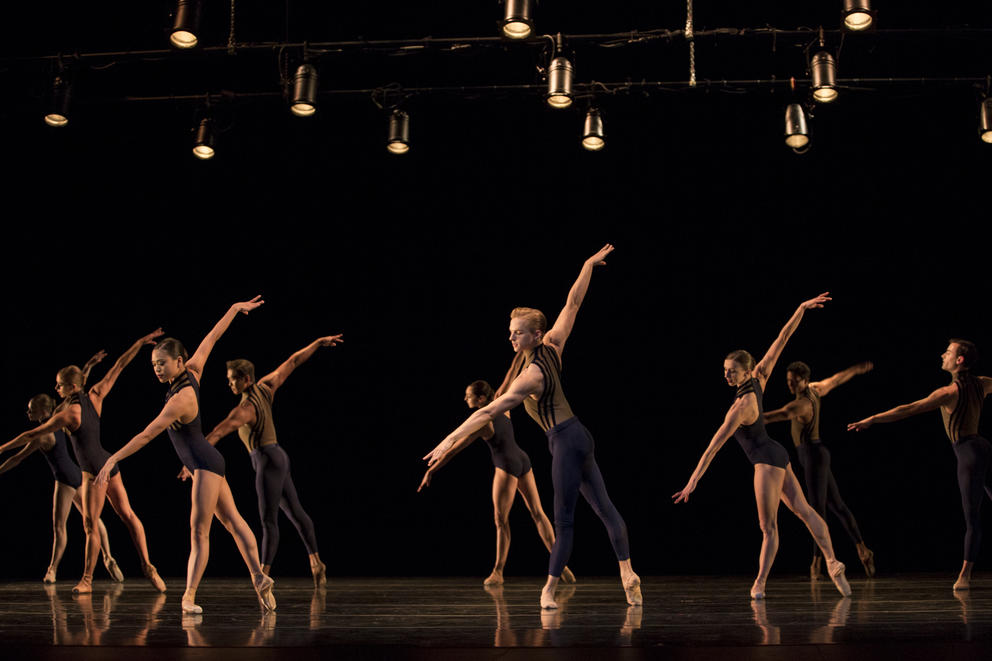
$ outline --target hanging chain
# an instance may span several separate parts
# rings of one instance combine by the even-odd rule
[[[233,55],[235,52],[235,6],[236,0],[231,0],[230,5],[230,24],[227,48],[228,54]]]
[[[685,30],[685,37],[689,45],[689,87],[696,87],[696,73],[695,50],[693,16],[693,0],[687,0],[687,16]]]

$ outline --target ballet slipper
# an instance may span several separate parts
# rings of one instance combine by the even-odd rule
[[[78,584],[71,589],[74,594],[88,594],[93,592],[92,584],[92,576],[88,576],[84,575]]]
[[[963,576],[959,576],[952,588],[953,591],[965,591],[970,590],[970,578]]]
[[[104,556],[104,564],[106,569],[114,582],[121,583],[125,580],[123,574],[114,558],[110,556]]]
[[[542,610],[549,610],[558,609],[558,605],[554,597],[554,587],[545,586],[542,590],[540,601],[540,603]]]
[[[835,561],[832,569],[829,573],[831,579],[842,596],[847,597],[851,595],[851,589],[844,572],[846,568],[842,562]]]
[[[319,562],[316,564],[312,564],[311,567],[315,588],[326,587],[327,581],[326,570],[326,566],[323,562]]]
[[[265,610],[274,611],[276,608],[276,601],[272,591],[274,582],[272,578],[264,574],[258,574],[253,580],[254,587],[258,596],[260,603]]]
[[[643,602],[641,591],[641,583],[639,577],[634,573],[623,585],[627,602],[631,606],[641,606]]]
[[[192,615],[201,614],[203,611],[202,607],[196,604],[192,598],[188,598],[184,595],[181,604],[182,613],[185,615]]]
[[[572,584],[576,583],[576,578],[573,572],[567,567],[564,567],[560,578],[562,582],[568,584]]]
[[[145,576],[156,590],[162,593],[166,592],[166,585],[163,580],[159,575],[155,567],[149,563],[143,565],[142,571]]]
[[[757,581],[755,581],[750,590],[750,598],[753,600],[761,600],[765,599],[765,588],[764,584]]]
[[[859,558],[864,568],[867,577],[872,578],[876,575],[876,569],[874,559],[874,553],[870,549],[866,549],[866,552],[863,556],[859,555]]]
[[[54,567],[49,567],[46,572],[43,578],[43,583],[50,584],[54,584],[56,581],[56,571]]]
[[[494,569],[490,575],[484,580],[484,586],[496,586],[504,584],[504,579],[501,571]]]

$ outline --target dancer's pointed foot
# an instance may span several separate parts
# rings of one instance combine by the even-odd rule
[[[832,564],[828,562],[829,574],[831,579],[842,596],[846,597],[851,595],[851,589],[845,575],[845,565],[841,562],[835,560]]]
[[[496,586],[504,584],[504,579],[501,570],[494,569],[490,575],[484,580],[484,586]]]
[[[869,549],[865,548],[863,553],[859,552],[859,558],[864,568],[867,577],[872,578],[876,575],[876,569],[874,559],[874,553]]]
[[[265,574],[259,573],[253,579],[254,587],[260,602],[264,609],[272,611],[276,610],[276,601],[272,591],[274,584],[274,580]]]
[[[560,578],[562,582],[568,584],[572,584],[576,583],[576,578],[573,572],[572,572],[567,566],[563,568],[562,573]]]
[[[49,567],[46,572],[43,578],[43,583],[50,584],[54,584],[56,581],[56,569],[53,567]]]
[[[104,558],[104,565],[113,581],[121,584],[124,580],[124,576],[116,561],[112,556],[106,555]]]
[[[761,600],[765,599],[765,584],[756,580],[752,586],[750,590],[750,596],[752,600]]]
[[[965,591],[970,590],[970,577],[960,575],[954,584],[952,590],[955,591]]]
[[[73,587],[72,592],[75,594],[88,594],[93,592],[92,584],[92,577],[83,576],[79,583]]]
[[[555,590],[554,586],[546,586],[542,590],[540,601],[541,608],[550,610],[559,608],[554,595]]]
[[[187,594],[183,596],[181,603],[182,613],[185,615],[192,615],[201,614],[203,611],[202,607],[195,603],[195,597]]]
[[[326,570],[326,566],[322,561],[315,564],[311,564],[311,569],[315,588],[321,588],[326,587],[327,581]]]
[[[157,591],[164,593],[166,590],[166,585],[162,578],[159,575],[155,567],[149,563],[143,565],[143,574]]]
[[[627,602],[631,606],[641,606],[643,602],[641,591],[641,583],[638,575],[632,574],[623,585]]]
[[[812,560],[810,567],[810,579],[814,581],[818,580],[822,577],[821,570],[823,557],[819,555],[815,555]]]

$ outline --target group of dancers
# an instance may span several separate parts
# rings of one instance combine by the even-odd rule
[[[178,339],[161,338],[161,328],[137,340],[96,384],[86,389],[88,373],[106,354],[98,353],[81,369],[72,365],[57,372],[56,391],[63,401],[57,408],[48,395],[38,395],[29,401],[28,418],[41,424],[0,447],[0,451],[23,447],[0,466],[3,474],[36,449],[46,456],[56,480],[53,510],[55,540],[45,582],[53,582],[65,547],[65,522],[71,501],[83,515],[86,538],[84,573],[74,592],[90,592],[99,553],[113,580],[123,580],[99,516],[107,499],[126,525],[141,558],[144,574],[160,592],[166,588],[150,561],[143,526],[129,504],[117,464],[166,431],[184,467],[180,477],[192,479],[191,546],[182,611],[202,613],[195,596],[208,559],[210,523],[215,516],[232,535],[247,566],[262,607],[272,611],[276,606],[270,572],[279,540],[277,516],[281,507],[303,537],[316,586],[326,584],[326,568],[319,556],[313,522],[299,502],[285,452],[278,444],[272,418],[273,395],[293,370],[323,346],[336,346],[342,335],[323,336],[295,353],[274,371],[256,382],[253,365],[245,359],[227,362],[228,386],[242,401],[206,436],[201,429],[199,389],[208,355],[235,318],[264,304],[259,296],[231,306],[190,357]],[[490,446],[495,469],[492,490],[496,535],[496,564],[484,584],[501,585],[510,541],[508,513],[519,491],[550,554],[548,576],[539,598],[542,609],[555,609],[557,583],[576,581],[567,564],[573,547],[575,511],[580,494],[603,522],[616,556],[626,601],[632,606],[642,605],[641,580],[632,568],[626,524],[609,497],[594,452],[594,438],[574,414],[563,392],[561,375],[563,351],[595,270],[615,248],[608,244],[585,261],[552,327],[541,310],[521,307],[511,311],[509,330],[515,357],[498,389],[478,380],[467,387],[464,401],[474,412],[424,457],[428,466],[419,489],[426,488],[437,471],[479,437]],[[827,508],[835,513],[854,543],[868,577],[875,575],[874,555],[864,542],[855,519],[841,497],[819,431],[821,399],[838,386],[873,367],[863,362],[821,381],[812,381],[809,366],[797,361],[786,367],[786,383],[796,399],[779,409],[765,412],[762,395],[779,357],[808,310],[821,308],[832,299],[827,292],[800,304],[759,362],[746,351],[734,351],[724,359],[724,379],[736,392],[732,404],[683,489],[672,495],[675,503],[687,502],[720,448],[734,436],[754,467],[754,489],[762,541],[751,598],[762,599],[779,544],[777,513],[782,502],[807,526],[816,546],[810,576],[818,577],[822,563],[841,595],[851,595],[844,564],[837,559],[825,518]],[[992,497],[989,480],[992,445],[977,434],[982,402],[992,390],[992,378],[971,375],[978,349],[966,340],[952,339],[942,357],[942,368],[952,375],[952,382],[923,399],[850,424],[850,431],[939,408],[958,460],[958,477],[966,523],[964,562],[953,590],[968,590],[981,538],[980,512],[984,493]],[[101,446],[99,433],[102,404],[121,372],[145,344],[153,344],[152,363],[156,379],[169,386],[163,411],[142,431],[112,455]],[[253,533],[238,510],[225,477],[225,462],[215,443],[236,430],[252,456],[262,527],[261,557]],[[554,527],[543,510],[528,455],[516,444],[508,412],[521,404],[547,436],[552,459]],[[806,483],[805,495],[791,466],[787,450],[768,436],[764,424],[789,420]],[[67,445],[71,443],[78,465],[70,458]]]

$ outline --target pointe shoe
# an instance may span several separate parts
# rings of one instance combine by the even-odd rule
[[[965,577],[959,576],[952,588],[953,591],[966,591],[970,590],[970,579]]]
[[[156,568],[150,564],[143,564],[143,572],[145,576],[156,590],[163,593],[166,591],[166,585],[157,572]]]
[[[863,557],[859,557],[868,578],[873,578],[876,573],[876,569],[874,559],[874,553],[869,549]]]
[[[753,600],[761,600],[765,599],[765,590],[764,585],[759,585],[756,581],[755,584],[751,587],[750,592],[750,598]]]
[[[567,567],[564,567],[560,578],[562,582],[568,584],[572,584],[576,583],[576,578],[573,572]]]
[[[643,602],[640,586],[642,585],[639,578],[635,573],[630,580],[623,586],[625,592],[627,603],[631,606],[641,606]]]
[[[495,569],[484,581],[484,587],[495,586],[499,586],[504,584],[503,574]]]
[[[193,600],[188,600],[184,598],[181,602],[182,613],[185,615],[197,615],[202,613],[203,611],[202,607],[196,604],[195,604]]]
[[[851,595],[851,589],[844,572],[846,568],[842,562],[836,561],[833,569],[830,573],[830,577],[836,587],[842,596],[847,597]]]
[[[558,605],[554,597],[554,592],[546,589],[542,589],[540,603],[542,610],[551,610],[558,609]]]
[[[274,580],[270,577],[264,574],[260,574],[260,578],[253,579],[253,583],[261,605],[266,610],[272,611],[276,610],[276,601],[272,591],[274,584]]]
[[[93,592],[92,584],[92,577],[88,577],[84,575],[78,584],[71,589],[74,594],[88,594]]]
[[[56,581],[56,570],[50,567],[46,572],[43,578],[43,583],[48,584],[54,584]]]
[[[311,566],[315,588],[319,588],[326,587],[327,581],[326,570],[326,566],[323,562],[319,562],[319,564]]]
[[[821,579],[821,570],[823,557],[819,555],[815,555],[811,563],[810,568],[810,579],[814,581]]]
[[[121,584],[124,580],[124,576],[114,558],[110,556],[104,556],[104,565],[113,581]]]

